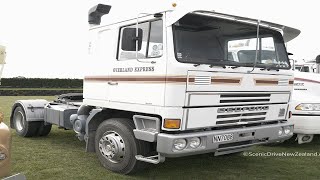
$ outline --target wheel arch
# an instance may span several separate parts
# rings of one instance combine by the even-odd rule
[[[17,100],[13,105],[11,110],[10,121],[10,127],[13,128],[14,128],[13,118],[15,109],[18,107],[21,107],[25,113],[26,117],[26,121],[44,121],[44,107],[49,103],[47,100],[39,99],[37,100]]]
[[[95,152],[95,147],[94,143],[96,131],[101,123],[109,119],[114,118],[124,118],[129,119],[133,121],[133,116],[136,115],[141,115],[153,117],[157,117],[161,119],[161,116],[152,114],[145,114],[136,112],[126,111],[121,110],[104,108],[105,109],[94,109],[91,111],[86,124],[86,134],[85,138],[86,140],[86,151],[89,152]]]

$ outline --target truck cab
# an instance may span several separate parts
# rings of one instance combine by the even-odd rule
[[[219,155],[241,152],[254,145],[281,142],[292,137],[293,124],[287,121],[289,106],[293,85],[293,75],[284,43],[289,41],[299,35],[300,31],[289,27],[269,22],[211,11],[206,8],[202,10],[193,8],[168,10],[155,13],[142,13],[132,18],[119,20],[106,24],[101,24],[101,17],[109,13],[111,6],[100,4],[89,10],[90,36],[89,49],[90,59],[84,79],[83,102],[73,101],[74,95],[65,95],[55,102],[47,102],[43,100],[28,101],[20,100],[15,103],[12,110],[11,127],[21,127],[14,125],[22,121],[39,122],[47,124],[55,124],[75,131],[80,140],[86,141],[86,151],[95,152],[102,165],[108,169],[120,173],[126,174],[134,172],[144,163],[158,164],[168,158],[207,153]],[[228,57],[238,47],[244,49],[249,42],[254,48],[248,52],[242,52],[238,61]],[[23,126],[20,135],[36,135],[24,131]],[[265,52],[271,53],[271,57],[265,58]],[[21,116],[25,111],[26,119]],[[42,127],[38,124],[35,128]]]

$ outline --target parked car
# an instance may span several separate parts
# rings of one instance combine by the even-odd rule
[[[320,84],[319,78],[320,79],[319,69],[320,65],[320,54],[316,59],[315,63],[311,67],[310,63],[300,64],[294,66],[295,71],[294,76],[295,76],[294,83],[294,89],[292,97],[291,108],[292,116],[291,120],[294,124],[294,134],[297,134],[297,139],[299,144],[311,142],[313,139],[314,135],[320,134],[320,125],[318,121],[320,117],[320,100],[319,96]],[[299,71],[299,67],[304,67],[302,68]]]

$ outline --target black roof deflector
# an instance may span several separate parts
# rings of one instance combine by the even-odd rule
[[[95,6],[90,9],[88,15],[88,20],[89,24],[94,25],[100,25],[101,21],[101,17],[104,15],[109,13],[111,8],[111,6],[109,5],[99,4]]]

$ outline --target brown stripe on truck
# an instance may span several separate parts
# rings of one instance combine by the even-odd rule
[[[279,82],[277,79],[256,79],[255,82],[256,85],[264,86],[265,85],[273,86],[277,86]]]
[[[183,83],[187,82],[187,77],[185,76],[142,76],[130,76],[132,77],[126,76],[88,76],[83,79],[86,81],[93,81],[97,82],[106,81],[116,81],[121,82],[134,83],[138,82],[143,83]]]
[[[131,83],[138,83],[136,82],[143,83],[187,83],[185,82],[194,83],[195,81],[195,77],[189,77],[189,79],[185,76],[134,76],[107,76],[88,76],[84,78],[85,81],[100,82],[109,81],[113,81]],[[241,80],[242,79],[235,79],[224,77],[211,77],[211,84],[240,84]]]
[[[211,79],[211,83],[214,84],[239,84],[240,86],[241,79],[237,79],[225,78],[218,78],[212,77]]]

